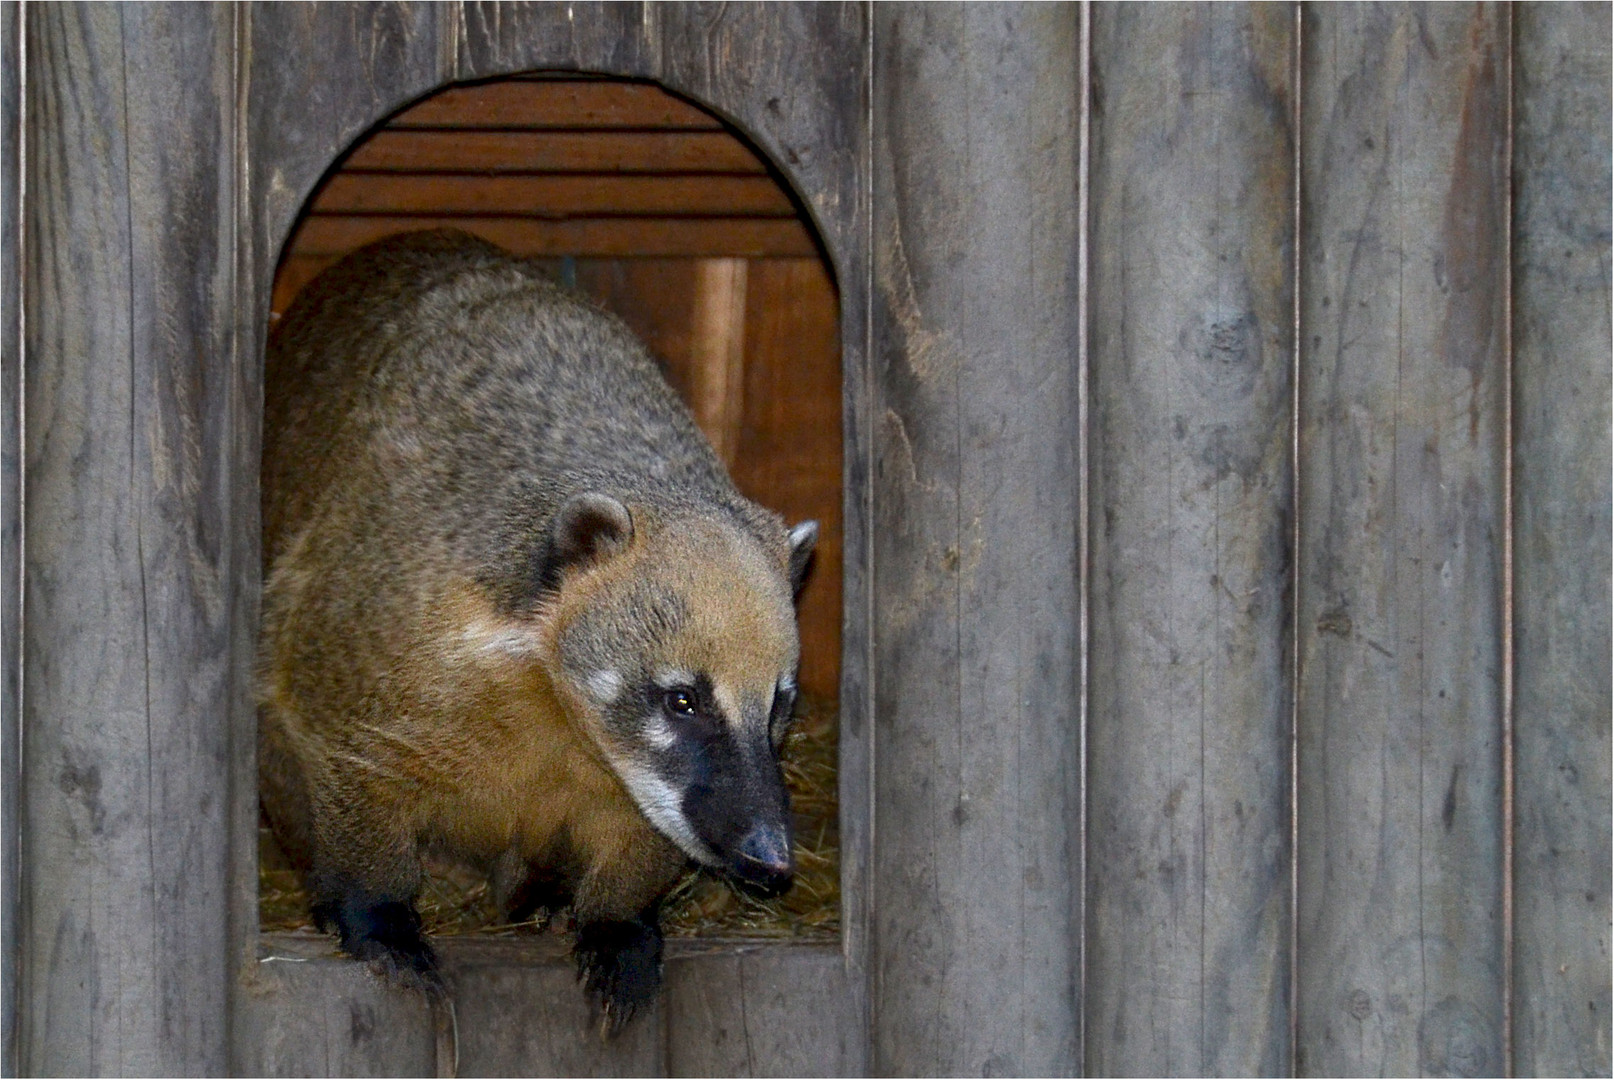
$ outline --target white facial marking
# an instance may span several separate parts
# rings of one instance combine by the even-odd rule
[[[677,740],[676,734],[665,718],[659,715],[653,715],[647,722],[644,729],[645,740],[655,749],[663,751],[672,747]]]
[[[620,673],[612,669],[604,669],[590,674],[586,680],[589,693],[599,704],[608,704],[616,699],[623,689],[624,682]]]
[[[721,711],[724,722],[732,726],[738,723],[741,713],[738,700],[729,687],[722,685],[713,686],[713,694]]]
[[[691,686],[695,681],[694,674],[682,669],[668,669],[657,673],[654,680],[657,686],[663,689],[671,689],[684,686]]]
[[[704,864],[712,866],[720,865],[720,859],[699,839],[683,813],[677,792],[661,778],[642,766],[619,762],[616,769],[637,804],[654,827],[691,857]]]

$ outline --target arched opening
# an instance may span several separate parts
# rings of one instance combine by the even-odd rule
[[[648,345],[745,495],[795,521],[811,518],[821,523],[815,568],[798,602],[802,650],[800,715],[784,755],[796,816],[796,885],[777,901],[758,901],[692,871],[666,905],[665,929],[674,936],[834,937],[839,931],[839,866],[836,782],[841,621],[842,406],[839,313],[835,283],[808,218],[782,179],[753,147],[715,116],[649,82],[533,75],[445,89],[400,112],[355,144],[312,195],[280,258],[270,319],[278,319],[309,280],[353,250],[394,233],[449,226],[471,232],[520,255],[542,260],[556,279],[577,288],[623,318]],[[531,927],[504,925],[481,872],[438,860],[419,906],[429,934],[518,933]],[[312,925],[296,878],[266,827],[260,834],[260,927],[296,931]]]

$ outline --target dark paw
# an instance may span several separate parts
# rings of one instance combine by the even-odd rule
[[[663,935],[655,922],[637,920],[586,923],[579,928],[574,949],[574,955],[585,994],[599,1016],[601,1036],[615,1035],[628,1020],[654,1000],[660,986],[663,945]]]
[[[433,992],[441,992],[443,987],[435,952],[422,934],[420,917],[411,903],[399,901],[370,901],[349,899],[323,901],[314,905],[312,911],[317,925],[324,931],[333,928],[339,933],[341,948],[354,958],[365,963],[379,975],[397,984]]]

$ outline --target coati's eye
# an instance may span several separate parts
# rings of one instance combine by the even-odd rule
[[[687,688],[673,688],[665,692],[663,700],[664,706],[668,712],[674,715],[689,718],[693,718],[697,713],[696,699],[693,692]]]

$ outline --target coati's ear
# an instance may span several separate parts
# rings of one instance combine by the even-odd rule
[[[818,536],[819,528],[816,521],[809,520],[800,523],[790,529],[788,535],[790,550],[788,571],[793,593],[799,593],[810,565]]]
[[[633,535],[632,517],[624,504],[611,496],[596,492],[582,492],[571,497],[556,514],[552,524],[544,576],[551,585],[557,584],[561,575],[569,568],[614,554],[626,548]]]

